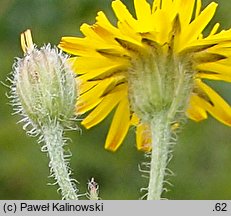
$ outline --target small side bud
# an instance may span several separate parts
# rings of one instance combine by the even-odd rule
[[[91,181],[88,181],[87,185],[88,187],[88,191],[87,195],[90,201],[91,200],[97,200],[101,199],[99,197],[99,186],[97,182],[95,182],[94,178],[91,178]]]

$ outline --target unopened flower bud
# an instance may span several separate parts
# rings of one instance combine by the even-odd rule
[[[51,121],[57,120],[64,125],[72,118],[74,113],[77,93],[76,90],[76,80],[70,66],[67,62],[68,56],[57,50],[57,48],[53,48],[49,45],[45,45],[40,49],[34,48],[25,54],[24,58],[17,60],[14,66],[14,79],[13,81],[15,98],[18,98],[19,105],[22,107],[22,113],[30,119],[33,125],[39,128],[43,125],[47,125]]]
[[[68,60],[68,56],[63,53],[56,48],[52,48],[50,44],[46,45],[39,49],[35,47],[32,40],[31,31],[28,30],[21,34],[21,45],[24,52],[24,57],[20,59],[17,59],[13,67],[13,75],[11,89],[11,94],[12,104],[15,111],[24,117],[21,121],[25,122],[24,129],[28,129],[27,126],[31,126],[27,133],[30,135],[39,136],[39,143],[43,143],[42,151],[47,152],[50,160],[49,164],[51,175],[60,188],[61,194],[63,199],[78,199],[77,191],[78,191],[73,179],[71,177],[71,172],[69,168],[69,162],[65,159],[71,155],[66,154],[63,147],[66,143],[66,139],[63,138],[64,130],[67,125],[70,128],[75,112],[75,107],[77,95],[77,87],[75,77]]]

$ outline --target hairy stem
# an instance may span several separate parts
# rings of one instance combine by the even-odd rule
[[[50,160],[49,166],[51,170],[51,172],[60,188],[63,199],[70,200],[77,200],[78,198],[77,194],[76,193],[77,189],[75,187],[74,183],[71,181],[70,176],[70,172],[68,169],[67,163],[64,158],[65,158],[63,146],[64,146],[63,133],[63,128],[56,122],[43,127],[43,136]]]
[[[160,200],[163,189],[164,180],[166,168],[168,163],[171,134],[171,128],[168,121],[167,120],[166,115],[158,115],[160,116],[156,116],[156,118],[152,120],[151,124],[152,138],[152,147],[150,169],[150,176],[148,188],[148,194],[147,199],[150,200]]]

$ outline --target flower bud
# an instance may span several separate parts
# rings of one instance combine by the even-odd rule
[[[37,128],[40,128],[44,125],[49,125],[50,122],[57,121],[61,122],[62,125],[66,125],[73,116],[75,110],[75,106],[77,94],[76,80],[70,66],[67,62],[68,56],[61,52],[59,52],[57,48],[53,48],[49,45],[45,45],[40,49],[34,48],[25,54],[24,58],[20,59],[17,59],[13,68],[13,90],[14,98],[18,100],[18,109],[22,114],[30,119],[30,123]]]

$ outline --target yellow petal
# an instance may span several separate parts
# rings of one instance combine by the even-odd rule
[[[119,21],[122,22],[129,24],[132,28],[136,30],[137,28],[137,21],[135,20],[127,9],[125,5],[119,0],[116,0],[112,2],[112,7]]]
[[[103,99],[103,97],[97,97],[93,98],[90,100],[83,102],[79,102],[77,99],[76,110],[76,114],[79,115],[83,114],[91,110],[99,104]]]
[[[196,9],[195,13],[195,17],[196,19],[199,15],[201,10],[202,3],[201,0],[197,0]]]
[[[106,95],[95,109],[82,121],[82,123],[87,129],[92,127],[94,126],[103,120],[121,100],[126,94],[126,87],[125,85],[121,85],[116,88],[110,93]]]
[[[72,59],[73,70],[78,74],[93,73],[92,79],[94,77],[97,75],[93,75],[95,74],[97,73],[98,74],[104,73],[108,68],[116,68],[117,66],[126,65],[128,64],[128,61],[124,59],[118,59],[109,58],[102,56],[94,56],[89,57],[73,58],[70,59]]]
[[[133,30],[135,29],[131,27],[129,23],[125,22],[119,22],[118,25],[119,30],[120,30],[123,35],[126,35],[126,37],[122,37],[122,39],[124,38],[126,40],[132,43],[136,44],[140,46],[142,46],[141,39],[142,39],[139,33],[138,35],[137,32],[142,32],[142,28],[140,29],[138,24],[136,30]]]
[[[171,11],[172,5],[173,4],[172,0],[163,0],[165,1],[162,0],[161,9],[161,10],[170,11]]]
[[[123,97],[118,106],[114,115],[110,128],[106,139],[105,148],[112,151],[116,151],[122,143],[128,131],[130,124],[130,114],[129,103],[127,97]]]
[[[121,49],[116,42],[117,41],[109,40],[108,42],[107,37],[105,40],[92,28],[86,24],[82,24],[82,30],[85,34],[89,35],[88,36],[84,38],[70,37],[62,37],[61,41],[58,47],[67,52],[74,55],[91,57],[93,56],[97,57],[101,57],[100,53],[98,53],[96,49],[111,48],[122,50]]]
[[[79,82],[79,90],[80,94],[82,94],[88,91],[94,87],[100,82],[98,81],[89,81],[87,82],[82,82],[84,83]]]
[[[100,56],[100,54],[96,52],[95,48],[97,43],[96,43],[93,41],[89,42],[89,40],[85,38],[67,37],[62,37],[60,44],[57,46],[60,48],[64,51],[74,55],[85,56],[96,56],[97,58],[97,55]]]
[[[34,46],[32,38],[31,30],[29,29],[26,30],[26,31],[21,34],[21,47],[24,53],[29,52],[34,49]]]
[[[98,13],[96,19],[97,20],[97,24],[102,27],[108,30],[109,31],[115,36],[120,34],[119,30],[111,24],[109,20],[107,18],[105,14],[101,11],[99,12]]]
[[[222,75],[224,74],[213,73],[201,72],[197,74],[197,78],[203,79],[218,80],[222,81],[231,82],[231,78],[230,76]]]
[[[204,100],[204,103],[201,104],[201,107],[208,111],[212,116],[221,122],[229,126],[231,126],[231,107],[225,102],[223,98],[222,98],[211,88],[207,85],[201,81],[197,80],[197,85],[209,98],[211,102]]]
[[[190,103],[186,113],[189,118],[193,120],[198,122],[202,120],[207,119],[207,114],[204,108],[202,108],[204,103],[204,100],[198,96],[194,94],[193,94],[190,99]]]
[[[211,20],[216,10],[217,4],[213,2],[205,8],[198,17],[185,28],[184,32],[181,33],[182,37],[180,43],[185,46],[195,39],[196,41],[198,37],[202,32]]]
[[[231,82],[231,72],[230,68],[231,66],[231,62],[228,64],[223,64],[219,62],[214,62],[210,63],[206,63],[197,65],[197,70],[201,71],[198,75],[198,77],[203,78],[211,79],[216,80],[221,80],[229,82]]]
[[[218,29],[220,26],[220,24],[218,23],[216,23],[211,31],[209,36],[211,36],[217,33]]]
[[[180,17],[181,27],[184,28],[184,26],[188,25],[190,22],[191,21],[194,8],[195,0],[175,0],[174,3],[175,5],[176,3],[176,7],[177,13],[178,13]],[[169,9],[170,11],[172,10],[170,9]]]
[[[99,37],[98,33],[97,35],[96,33],[93,28],[93,27],[85,23],[81,25],[80,29],[81,31],[86,37],[91,38],[95,41],[96,40],[103,41],[103,38]]]
[[[184,48],[190,49],[190,47],[200,46],[211,45],[211,48],[209,49],[212,49],[212,47],[216,48],[215,44],[216,45],[220,47],[221,45],[221,47],[225,44],[229,45],[226,47],[230,47],[231,29],[230,30],[224,31],[222,31],[218,33],[213,35],[209,35],[209,36],[203,39],[200,39],[192,41],[186,46],[189,46]]]
[[[136,13],[136,16],[138,20],[139,26],[139,32],[144,32],[153,31],[153,22],[151,14],[151,8],[149,2],[148,4],[146,0],[134,0],[134,4]]]
[[[210,54],[211,53],[222,55],[225,57],[227,58],[220,61],[218,62],[226,65],[230,65],[231,63],[231,42],[223,42],[222,44],[222,42],[218,44],[217,45],[212,47],[207,50]]]
[[[136,129],[136,137],[137,149],[139,150],[146,151],[150,151],[151,149],[151,145],[152,141],[150,127],[146,124],[142,124],[142,123],[138,125]]]
[[[111,33],[111,35],[104,38],[109,39],[109,40],[111,44],[115,45],[119,46],[118,45],[114,39],[117,38],[118,38],[129,41],[135,43],[133,42],[137,43],[137,41],[140,41],[140,36],[136,34],[136,32],[127,24],[126,23],[118,24],[120,26],[119,29],[111,25],[111,24],[106,17],[103,12],[99,12],[97,18],[97,25]],[[119,49],[120,47],[119,51],[123,54],[120,55],[124,55],[127,54],[126,51],[127,50],[121,50],[121,49],[120,45],[119,47],[113,47]],[[95,28],[96,32],[97,30],[97,26]],[[134,40],[135,38],[135,42]]]
[[[113,81],[113,79],[105,79],[98,83],[99,84],[95,86],[85,93],[80,95],[79,100],[80,101],[87,101],[92,99],[93,98],[99,97],[103,95],[105,91],[108,87]],[[81,90],[81,87],[80,88]]]
[[[161,8],[161,0],[154,0],[153,3],[152,9],[152,13],[154,13]]]
[[[90,71],[89,69],[89,72],[84,74],[81,77],[80,75],[80,80],[85,81],[97,79],[103,79],[110,76],[115,75],[122,72],[126,72],[127,70],[127,65],[124,65],[119,62],[118,61],[118,65],[108,65],[104,68],[100,68]]]
[[[80,92],[81,95],[79,97],[77,101],[77,112],[78,114],[82,114],[92,109],[93,108],[101,102],[102,98],[100,97],[106,93],[110,85],[115,81],[114,76],[113,78],[105,79],[98,83],[99,84],[90,89],[86,92],[82,94],[81,93],[83,92]],[[81,88],[80,86],[80,90],[82,90]],[[123,84],[122,86],[124,86]]]
[[[151,13],[151,9],[149,3],[148,4],[146,0],[134,0],[134,4],[137,18],[138,20],[145,21],[148,19],[146,18],[150,18]],[[150,21],[149,19],[148,22]]]
[[[112,48],[120,50],[121,53],[123,51],[119,45],[118,47],[118,45],[114,39],[117,36],[115,35],[103,27],[97,24],[91,26],[87,24],[83,24],[81,27],[81,32],[87,37],[88,47],[90,43],[92,48],[94,47],[96,50],[97,52],[97,49],[101,49],[105,47],[108,48]]]
[[[159,10],[152,15],[152,20],[154,20],[153,25],[154,26],[153,29],[154,30],[156,31],[156,39],[159,44],[164,44],[167,42],[169,42],[169,34],[172,29],[172,21],[170,16],[169,18],[169,15],[167,11]]]
[[[133,125],[137,126],[139,124],[140,120],[136,114],[134,113],[133,112],[130,122],[130,124]]]

